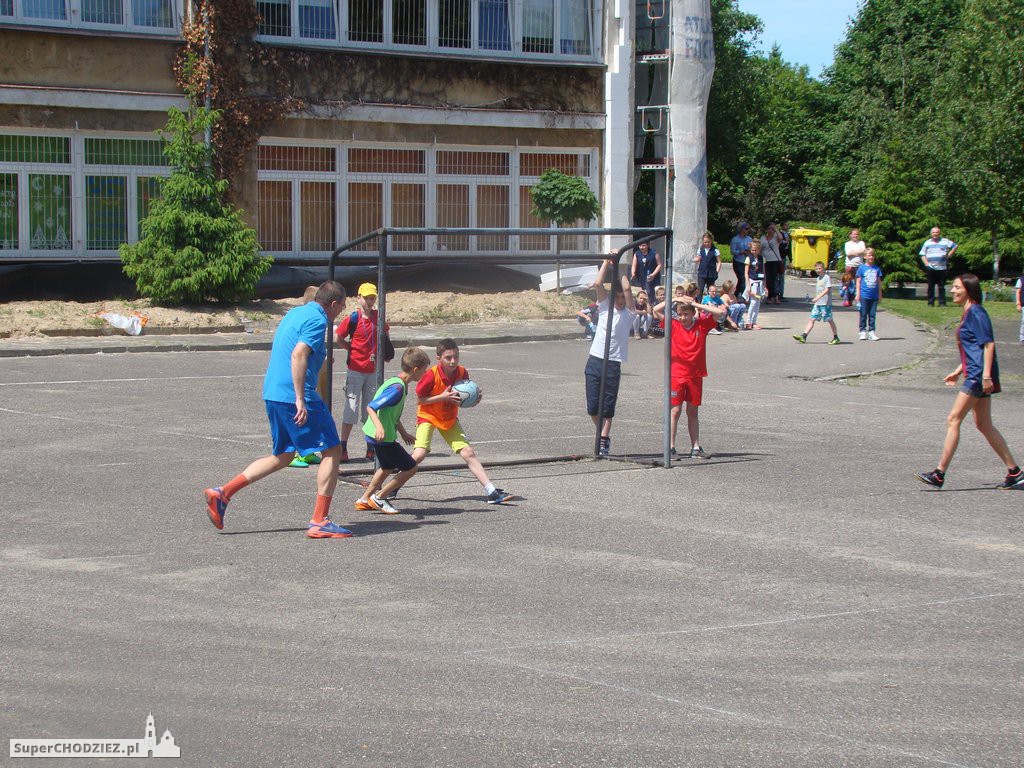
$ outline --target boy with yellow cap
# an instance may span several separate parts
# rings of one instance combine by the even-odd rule
[[[344,409],[341,430],[341,462],[349,461],[347,442],[354,425],[360,422],[360,416],[366,413],[366,406],[373,400],[376,389],[375,375],[378,326],[378,313],[375,308],[377,289],[374,283],[364,282],[357,290],[358,309],[349,315],[344,316],[336,328],[336,345],[348,351]],[[374,448],[367,442],[366,459],[372,461],[375,456]]]

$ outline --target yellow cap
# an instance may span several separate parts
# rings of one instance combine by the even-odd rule
[[[367,282],[360,285],[357,292],[359,296],[365,297],[372,296],[377,296],[377,289],[374,283]]]

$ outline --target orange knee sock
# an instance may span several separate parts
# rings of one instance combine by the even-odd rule
[[[323,522],[327,518],[332,498],[333,497],[317,494],[315,504],[312,522],[317,523]]]
[[[247,486],[251,482],[242,474],[237,475],[237,476],[222,487],[222,492],[225,500],[229,500],[236,493],[243,488]]]

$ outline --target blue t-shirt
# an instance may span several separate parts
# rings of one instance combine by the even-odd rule
[[[291,356],[299,341],[310,347],[312,351],[309,357],[305,376],[304,397],[307,402],[321,399],[316,389],[319,372],[326,357],[326,335],[329,324],[326,312],[322,306],[315,301],[292,309],[282,319],[275,333],[263,389],[263,400],[294,404],[296,399],[291,374]]]
[[[956,243],[946,238],[941,238],[937,242],[929,238],[922,246],[919,255],[925,258],[929,269],[938,270],[946,270],[948,267],[948,257],[950,252],[956,248]]]
[[[753,237],[736,234],[730,241],[730,251],[734,262],[745,263]]]
[[[957,333],[958,346],[960,351],[965,383],[974,389],[981,389],[983,384],[984,364],[984,345],[995,341],[990,317],[981,305],[972,304],[964,314]],[[998,364],[994,350],[991,375],[996,391],[1000,390]]]
[[[871,265],[863,264],[857,269],[856,278],[860,280],[860,294],[862,298],[869,299],[878,299],[880,283],[883,273],[881,269],[876,265]]]

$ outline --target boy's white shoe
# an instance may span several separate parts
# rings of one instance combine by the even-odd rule
[[[866,332],[865,331],[861,331],[858,336],[859,340],[867,340],[868,336]]]
[[[874,331],[870,331],[867,336],[868,340],[873,341],[878,341],[879,337],[876,335]]]

